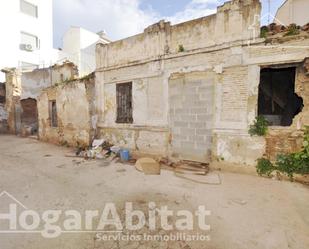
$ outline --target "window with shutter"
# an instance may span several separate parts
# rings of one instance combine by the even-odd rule
[[[118,84],[116,85],[116,89],[117,95],[116,93],[117,103],[117,117],[116,122],[119,123],[133,123],[133,117],[132,112],[133,114],[132,105],[132,82],[128,83],[124,83]]]

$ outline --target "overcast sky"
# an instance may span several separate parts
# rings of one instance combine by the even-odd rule
[[[216,11],[216,7],[226,1],[223,0],[54,0],[54,46],[57,48],[62,46],[62,37],[66,30],[71,26],[80,26],[94,32],[105,30],[111,40],[115,40],[136,34],[140,32],[149,25],[163,19],[176,23],[211,14]],[[285,0],[270,0],[271,4],[270,12],[275,15],[277,9]],[[269,12],[268,4],[268,0],[262,0],[263,6],[263,13],[265,14]]]

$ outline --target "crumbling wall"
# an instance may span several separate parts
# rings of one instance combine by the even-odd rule
[[[48,68],[38,69],[28,72],[23,72],[21,75],[21,99],[26,99],[30,98],[37,99],[43,89],[54,85],[63,82],[69,81],[78,78],[78,74],[77,67],[73,63],[69,62],[65,62],[59,65],[57,64],[53,66]]]
[[[52,66],[50,70],[51,72],[51,76],[50,82],[51,80],[51,85],[60,84],[60,83],[70,81],[75,79],[79,77],[79,74],[77,66],[73,63],[68,61],[66,61],[62,64],[56,64]]]
[[[88,146],[94,135],[94,126],[91,121],[94,120],[94,106],[93,99],[94,99],[93,92],[95,79],[92,75],[91,77],[64,83],[45,89],[40,96],[38,100],[39,130],[39,140],[65,145],[85,147]],[[50,101],[56,101],[58,127],[52,127],[50,114],[51,112],[49,105]]]
[[[170,55],[194,50],[218,45],[222,44],[250,39],[258,37],[260,32],[259,25],[259,21],[254,17],[260,14],[261,5],[258,0],[249,0],[243,1],[237,0],[233,0],[219,7],[216,14],[172,26],[169,22],[161,21],[146,28],[143,33],[121,40],[107,44],[99,44],[97,48],[97,68],[110,67],[116,67],[129,64],[135,64],[139,62],[157,59],[164,55]]]
[[[5,95],[6,97],[4,109],[5,109],[5,114],[7,118],[6,124],[8,132],[12,134],[15,134],[20,131],[20,111],[21,113],[20,107],[19,100],[20,102],[21,88],[21,75],[19,71],[15,69],[3,69],[5,70],[1,70],[5,73],[6,77],[5,90],[6,91]]]
[[[133,110],[133,123],[139,125],[121,124],[116,123],[117,108],[116,101],[116,83],[112,83],[104,85],[103,94],[104,98],[103,103],[104,109],[104,121],[102,120],[103,116],[101,116],[98,124],[99,130],[99,134],[114,144],[120,145],[137,151],[143,148],[143,152],[151,154],[167,154],[167,146],[168,140],[167,133],[168,129],[165,125],[163,112],[165,107],[164,100],[165,90],[163,86],[163,80],[161,76],[148,77],[150,78],[145,77],[135,80],[127,78],[127,82],[132,82],[133,86],[132,92]],[[106,74],[105,77],[110,78],[114,78],[114,76],[126,78],[128,73],[133,76],[135,72],[131,72],[124,70],[122,77],[121,72],[111,72]]]
[[[5,85],[4,83],[0,83],[0,133],[5,133],[7,130],[7,113],[5,109],[5,102],[6,98],[5,96],[6,94],[5,89]]]
[[[29,99],[24,99],[20,100],[21,110],[22,110],[20,120],[21,118],[22,135],[25,136],[37,133],[38,129],[38,116],[37,105],[37,101],[36,99],[28,98]]]
[[[300,113],[295,117],[291,126],[285,127],[279,126],[269,127],[269,131],[265,139],[265,151],[264,155],[271,160],[275,160],[279,154],[283,154],[292,153],[301,150],[302,146],[304,128],[309,125],[309,78],[306,72],[306,66],[309,54],[309,37],[302,34],[292,37],[276,37],[271,39],[274,45],[269,46],[262,43],[257,44],[244,49],[244,63],[258,66],[253,70],[256,72],[256,77],[253,77],[250,83],[252,90],[248,100],[248,113],[253,115],[248,115],[249,123],[252,123],[252,118],[257,115],[258,92],[259,80],[259,73],[261,68],[270,67],[296,67],[295,88],[295,93],[303,99],[304,106],[301,113]]]
[[[224,43],[251,39],[259,36],[259,28],[258,23],[255,23],[255,15],[260,14],[261,3],[257,0],[249,1],[230,1],[225,3],[217,8],[217,13],[209,16],[175,25],[171,27],[170,52],[174,53],[179,51],[179,47],[181,44],[185,51],[190,51],[195,49],[219,45]]]
[[[240,1],[234,0],[219,7],[217,14],[173,26],[168,23],[162,21],[145,29],[144,33],[127,39],[105,45],[97,45],[97,111],[99,119],[98,126],[101,136],[110,140],[115,143],[139,152],[158,154],[174,158],[201,161],[209,161],[212,155],[219,156],[221,145],[214,137],[230,129],[235,136],[231,146],[248,137],[247,99],[248,95],[248,80],[249,70],[247,65],[243,65],[243,40],[255,38],[259,35],[259,23],[254,22],[254,14],[259,14],[261,4],[256,0]],[[117,124],[116,87],[118,83],[133,82],[133,124]],[[258,146],[243,146],[244,151],[249,150],[247,159],[244,152],[242,157],[237,156],[231,147],[231,153],[225,153],[227,160],[236,163],[245,158],[246,162],[251,162],[264,153],[263,148],[260,142]],[[182,92],[182,78],[187,83]],[[245,138],[237,136],[245,134]],[[141,132],[147,135],[140,136]]]
[[[254,18],[255,14],[260,14],[260,4],[256,1],[240,1],[234,0],[219,7],[216,15],[195,20],[173,26],[168,23],[162,22],[150,26],[142,34],[107,45],[98,45],[97,50],[97,71],[96,100],[99,134],[115,143],[139,152],[155,153],[173,158],[203,161],[215,160],[244,165],[256,165],[256,160],[267,154],[276,154],[279,150],[280,144],[269,142],[278,140],[248,135],[248,130],[257,115],[258,93],[260,78],[260,69],[268,65],[281,65],[298,64],[298,70],[309,52],[308,36],[296,37],[287,37],[272,44],[259,37],[259,23]],[[133,82],[133,124],[116,124],[116,84]],[[291,133],[278,133],[291,142],[287,150],[290,151],[300,143],[290,139],[295,135],[294,131],[301,130],[308,122],[308,113],[307,76],[303,65],[304,72],[299,71],[296,84],[297,92],[304,100],[305,108],[295,119],[292,126],[287,128]],[[183,90],[186,83],[188,89]],[[274,134],[270,127],[270,135]],[[141,137],[141,132],[147,135]]]
[[[4,104],[5,102],[6,96],[5,83],[0,83],[0,104]]]
[[[22,72],[17,69],[7,69],[3,70],[6,74],[6,99],[5,110],[7,114],[7,123],[10,133],[15,134],[21,134],[25,136],[30,135],[36,132],[38,128],[38,120],[34,120],[37,115],[37,107],[31,103],[32,108],[30,111],[28,104],[22,106],[21,101],[26,102],[30,99],[30,101],[36,102],[38,97],[44,89],[57,84],[60,79],[68,80],[73,80],[78,76],[78,72],[76,70],[76,66],[70,62],[64,62],[63,64],[50,67],[51,68],[36,69],[32,71]],[[29,115],[32,115],[32,119],[30,123],[29,119]]]

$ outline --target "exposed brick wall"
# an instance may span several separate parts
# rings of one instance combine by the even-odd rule
[[[281,129],[271,129],[266,137],[266,157],[273,161],[276,160],[277,156],[281,154],[285,154],[297,152],[301,150],[303,142],[303,133],[300,131],[293,131],[289,130],[289,131]]]
[[[221,120],[224,121],[241,122],[247,120],[247,112],[248,90],[248,85],[247,80],[248,71],[247,67],[236,67],[232,68],[226,69],[223,75],[222,86],[222,103]]]

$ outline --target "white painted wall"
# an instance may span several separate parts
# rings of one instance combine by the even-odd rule
[[[308,23],[309,23],[309,0],[287,0],[279,9],[276,15],[276,17],[278,20],[286,25],[290,24],[295,23],[299,25],[304,25]]]
[[[19,67],[23,61],[24,62],[42,66],[50,65],[52,62],[57,60],[58,54],[57,50],[53,50],[53,35],[52,4],[52,0],[25,0],[28,2],[38,6],[38,18],[22,13],[20,10],[20,0],[11,0],[9,1],[0,1],[0,28],[1,32],[0,41],[0,69],[7,67]],[[40,42],[40,48],[32,52],[23,51],[20,49],[21,37],[21,32],[25,32],[37,36]],[[4,74],[0,73],[0,82],[4,81]]]
[[[63,49],[60,56],[59,60],[69,60],[78,66],[80,76],[86,75],[94,71],[96,67],[95,51],[97,42],[104,43],[109,43],[109,40],[101,37],[97,34],[89,31],[80,27],[74,27],[72,26],[65,34],[63,38]]]

